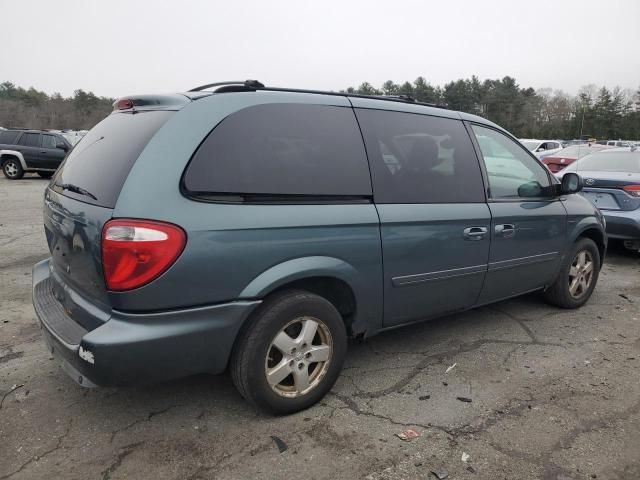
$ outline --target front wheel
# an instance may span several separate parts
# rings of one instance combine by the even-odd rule
[[[243,397],[257,408],[273,414],[289,414],[309,407],[324,397],[338,378],[346,355],[347,345],[346,329],[342,317],[331,302],[320,296],[304,291],[291,291],[278,294],[266,300],[240,335],[232,355],[230,368],[233,382]]]
[[[2,167],[3,172],[6,178],[12,180],[16,180],[22,178],[24,174],[24,171],[19,161],[15,158],[9,158],[3,162]]]
[[[545,293],[546,300],[550,303],[561,308],[573,309],[584,305],[590,297],[596,285],[600,269],[600,256],[599,251],[594,241],[588,238],[581,238],[574,246],[564,263],[556,280]]]

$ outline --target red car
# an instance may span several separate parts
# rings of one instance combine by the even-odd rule
[[[547,166],[552,173],[556,173],[563,169],[578,159],[583,157],[591,153],[597,152],[610,147],[604,145],[592,144],[590,145],[575,145],[565,148],[554,154],[542,158],[542,162]]]

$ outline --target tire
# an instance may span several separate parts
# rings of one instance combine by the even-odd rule
[[[41,177],[45,179],[48,179],[52,177],[55,172],[47,171],[38,171],[37,174]]]
[[[600,269],[600,256],[599,251],[594,241],[588,238],[581,238],[575,244],[567,256],[555,281],[544,293],[546,300],[551,304],[561,308],[574,309],[582,306],[588,301],[597,283]]]
[[[14,157],[10,157],[3,162],[2,163],[2,169],[3,173],[7,179],[14,180],[21,179],[24,175],[24,171],[18,159]]]
[[[343,319],[332,303],[322,297],[305,291],[292,290],[276,294],[266,300],[239,335],[231,357],[230,369],[233,382],[242,396],[256,408],[265,412],[278,415],[288,414],[308,408],[324,397],[330,390],[341,372],[347,349],[347,335]],[[271,383],[267,378],[271,373]],[[303,328],[308,334],[303,335]],[[305,375],[308,383],[304,383]]]

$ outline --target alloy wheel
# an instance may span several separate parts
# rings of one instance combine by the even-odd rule
[[[272,341],[265,360],[265,373],[267,381],[274,392],[281,396],[289,398],[295,398],[306,394],[318,386],[328,371],[333,351],[333,342],[329,329],[321,320],[310,317],[300,317],[290,322],[278,332]]]
[[[18,168],[14,161],[10,160],[5,163],[4,167],[5,173],[6,173],[8,177],[13,178],[17,176],[18,174]]]
[[[594,262],[591,253],[587,250],[581,250],[575,256],[569,270],[569,293],[574,298],[579,298],[585,294],[589,289],[593,280],[594,266]]]

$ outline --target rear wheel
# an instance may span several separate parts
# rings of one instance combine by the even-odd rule
[[[239,338],[231,359],[231,372],[233,381],[243,397],[259,409],[276,414],[292,413],[309,407],[319,401],[331,388],[339,376],[347,350],[346,331],[342,318],[334,306],[323,297],[303,291],[284,292],[266,300]]]
[[[24,171],[18,159],[14,157],[10,157],[2,163],[2,169],[5,177],[11,180],[16,180],[22,178],[24,174]]]
[[[55,172],[47,171],[39,171],[37,172],[40,177],[47,179],[51,178],[52,176]]]
[[[561,308],[577,308],[585,304],[590,297],[596,285],[600,269],[600,258],[599,251],[594,241],[588,238],[582,238],[575,243],[571,253],[567,256],[559,274],[553,285],[544,293],[548,302]]]

